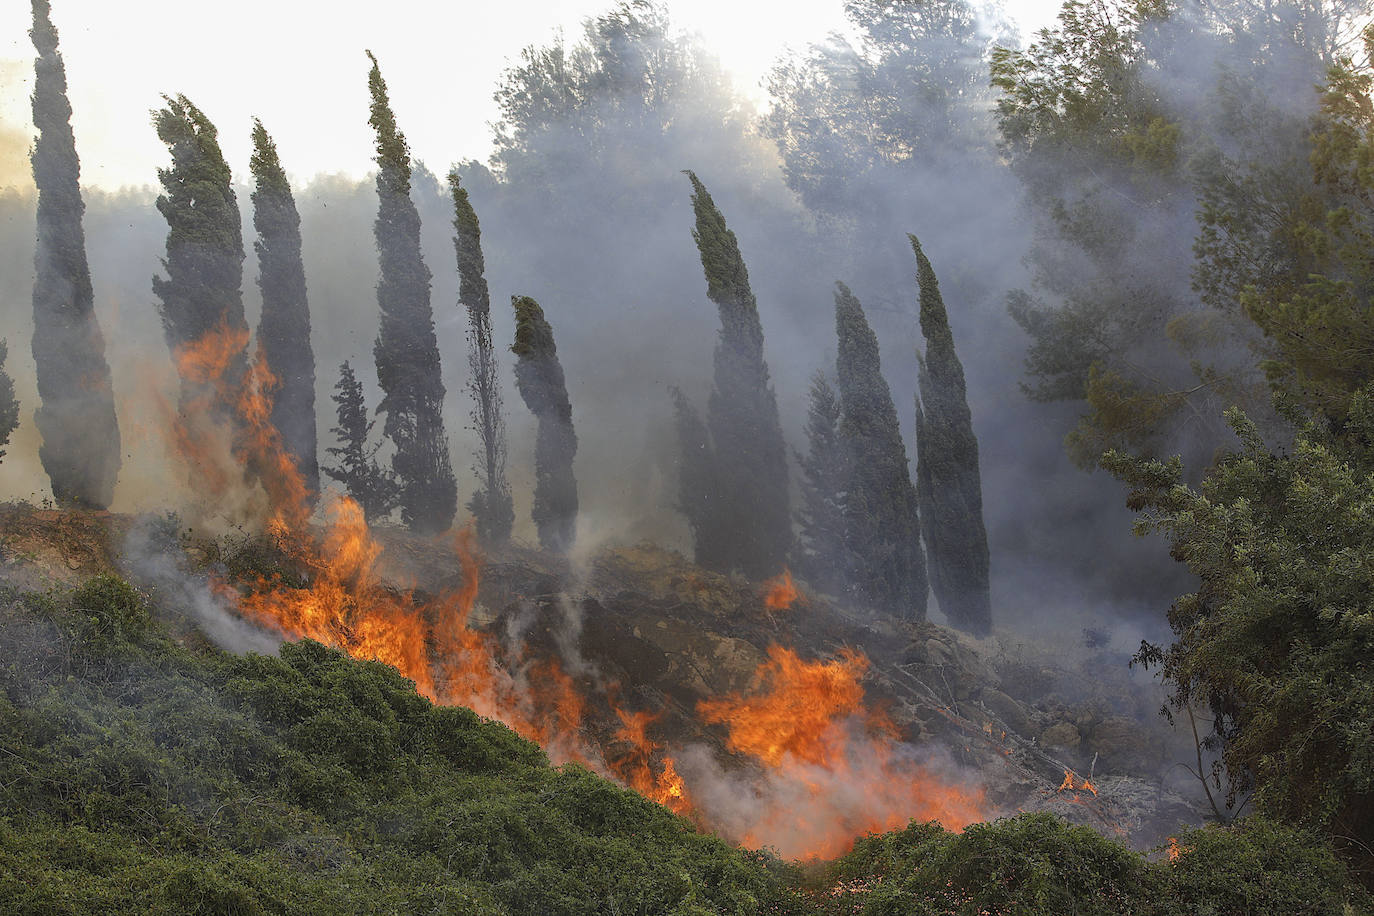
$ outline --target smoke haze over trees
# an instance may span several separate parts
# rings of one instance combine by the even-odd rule
[[[84,206],[79,185],[80,166],[71,123],[64,64],[58,48],[58,37],[46,0],[33,0],[33,28],[29,34],[38,53],[32,102],[33,119],[39,133],[31,155],[34,182],[37,189],[33,353],[40,402],[34,420],[44,442],[39,454],[58,504],[106,509],[111,501],[122,458],[121,441],[103,335],[96,317],[82,221]]]

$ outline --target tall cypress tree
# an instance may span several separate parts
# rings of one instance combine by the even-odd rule
[[[920,324],[927,344],[919,379],[921,403],[918,408],[918,473],[923,531],[930,563],[931,584],[939,605],[952,625],[981,637],[991,631],[989,555],[983,512],[977,438],[973,432],[962,365],[956,355],[953,338],[936,276],[915,235],[909,238],[917,260],[920,295]]]
[[[729,555],[730,541],[721,534],[728,529],[728,514],[719,500],[720,487],[716,479],[717,463],[708,431],[697,410],[681,389],[674,387],[669,390],[674,403],[675,425],[680,452],[678,467],[678,508],[685,517],[693,537],[694,559],[697,564],[712,569],[728,568],[731,560]]]
[[[103,336],[95,315],[82,221],[84,206],[79,185],[80,166],[75,146],[64,66],[47,0],[32,0],[33,27],[29,34],[37,52],[32,109],[38,136],[30,158],[37,191],[33,352],[40,405],[34,417],[43,441],[39,455],[57,503],[105,509],[110,503],[121,462],[121,442]]]
[[[183,95],[162,97],[167,105],[154,113],[154,127],[172,155],[172,166],[157,172],[165,191],[155,202],[168,224],[166,255],[161,264],[168,278],[152,278],[166,337],[181,376],[181,408],[208,408],[219,417],[233,420],[246,378],[248,333],[241,292],[244,254],[240,215],[231,183],[231,172],[218,145],[216,128],[204,114]],[[188,354],[213,351],[204,358],[188,359]]]
[[[558,358],[552,329],[537,302],[530,297],[512,297],[516,326],[512,351],[518,358],[515,370],[518,389],[527,406],[538,420],[535,456],[536,481],[532,512],[541,545],[546,550],[563,553],[572,547],[575,535],[578,497],[573,465],[577,444],[563,370]]]
[[[258,235],[254,245],[258,258],[262,311],[257,333],[258,353],[276,381],[271,418],[309,493],[318,495],[320,483],[317,456],[317,430],[315,408],[315,369],[307,292],[301,253],[300,221],[291,190],[274,144],[261,122],[255,118],[252,136],[254,150],[249,164],[257,186],[251,196],[254,207],[254,225]]]
[[[840,399],[823,370],[812,376],[806,430],[808,450],[799,460],[802,471],[802,506],[799,514],[804,552],[803,571],[816,586],[832,589],[844,585],[846,572],[850,567],[845,540],[844,502],[849,482],[849,455],[840,430],[842,419]]]
[[[689,171],[695,220],[694,235],[707,281],[708,296],[718,307],[721,326],[714,354],[714,383],[708,403],[707,421],[717,462],[718,504],[731,510],[728,522],[717,534],[729,563],[756,579],[778,573],[786,560],[792,541],[786,454],[777,407],[763,353],[763,336],[757,305],[735,236],[696,175]]]
[[[843,283],[836,283],[835,308],[838,345],[836,368],[842,415],[839,430],[848,452],[848,484],[844,496],[845,542],[851,565],[847,575],[855,593],[878,609],[904,619],[924,620],[927,607],[927,584],[925,560],[921,550],[917,495],[911,480],[907,456],[890,390],[881,373],[878,341],[866,319],[859,301]]]
[[[475,519],[479,538],[484,544],[499,545],[508,541],[514,519],[513,501],[505,475],[506,444],[503,409],[491,328],[489,291],[485,275],[479,222],[456,168],[448,176],[454,203],[454,242],[460,281],[459,302],[468,312],[469,377],[468,388],[473,400],[472,420],[479,436],[480,447],[476,454],[478,476],[482,484],[467,504]]]
[[[457,490],[441,413],[445,394],[430,299],[430,272],[422,259],[419,216],[411,197],[411,160],[405,137],[398,129],[376,58],[369,51],[371,104],[370,123],[376,132],[378,216],[373,227],[381,265],[377,292],[381,318],[374,353],[380,385],[384,394],[377,411],[385,414],[384,433],[395,445],[392,465],[401,486],[400,504],[403,521],[414,531],[431,534],[449,529],[457,510]]]

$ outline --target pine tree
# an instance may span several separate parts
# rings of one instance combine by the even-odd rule
[[[818,371],[812,376],[806,433],[809,451],[798,459],[802,470],[802,505],[800,513],[803,553],[803,573],[817,586],[828,589],[840,587],[850,566],[845,543],[844,500],[849,481],[849,456],[840,432],[842,413],[838,396],[824,372]]]
[[[254,226],[259,236],[254,245],[258,258],[262,311],[257,333],[258,353],[275,380],[271,418],[309,493],[318,494],[320,487],[315,406],[315,365],[311,339],[311,326],[304,270],[301,255],[300,221],[291,190],[274,144],[261,122],[255,119],[252,135],[254,150],[249,164],[257,186],[250,196],[254,206]]]
[[[13,381],[4,368],[8,353],[7,341],[0,339],[0,461],[7,455],[4,447],[8,445],[10,437],[19,424],[19,404],[15,396]]]
[[[530,297],[512,297],[516,326],[512,351],[518,358],[515,370],[518,389],[527,406],[538,420],[535,457],[536,481],[532,512],[542,548],[565,554],[572,546],[575,536],[578,497],[573,465],[577,444],[563,370],[558,359],[552,330],[537,302]]]
[[[722,518],[727,514],[719,501],[719,484],[715,477],[717,464],[707,429],[695,407],[680,389],[674,387],[669,390],[674,403],[675,426],[680,450],[678,466],[678,508],[685,517],[693,537],[694,559],[697,564],[712,569],[728,568],[731,558],[728,553],[729,543],[720,533],[728,522]]]
[[[80,166],[75,146],[64,66],[47,0],[32,0],[33,27],[29,34],[37,52],[32,108],[34,124],[39,132],[30,158],[37,191],[33,352],[40,405],[34,419],[43,440],[39,455],[57,504],[108,508],[121,464],[121,442],[103,336],[95,315],[82,221],[84,205],[79,185]]]
[[[838,346],[836,367],[842,418],[838,430],[848,452],[848,483],[844,497],[845,543],[850,562],[848,578],[854,592],[880,610],[904,619],[924,620],[927,607],[927,584],[925,560],[921,550],[917,495],[910,477],[906,452],[890,390],[881,373],[878,341],[866,319],[859,301],[843,283],[838,283],[835,295]]]
[[[984,522],[977,441],[972,428],[963,369],[954,349],[954,341],[936,277],[914,234],[909,239],[917,259],[920,294],[920,324],[927,344],[919,379],[921,405],[918,411],[918,479],[921,484],[921,519],[930,565],[931,587],[950,624],[980,637],[991,632],[989,553]]]
[[[377,447],[369,448],[368,440],[375,421],[369,421],[363,390],[348,361],[340,365],[340,376],[331,399],[335,402],[338,425],[330,429],[340,445],[328,448],[326,452],[339,460],[339,466],[320,468],[324,473],[344,486],[349,496],[361,507],[368,523],[383,518],[395,507],[399,489],[394,477],[378,464],[375,458]]]
[[[723,543],[719,554],[754,579],[776,574],[785,563],[792,541],[786,454],[776,403],[763,353],[763,334],[755,300],[737,241],[703,184],[689,171],[695,220],[694,235],[707,281],[708,296],[718,307],[721,326],[714,354],[714,384],[708,402],[707,422],[717,461],[718,504],[731,510],[722,528],[713,535]]]
[[[479,538],[486,545],[501,545],[508,541],[514,519],[513,501],[505,475],[506,443],[502,401],[491,329],[489,292],[486,280],[479,221],[456,169],[448,175],[454,203],[454,242],[460,281],[459,302],[468,312],[469,377],[468,388],[473,400],[472,420],[479,435],[480,447],[476,454],[478,476],[482,484],[467,504],[475,519]]]
[[[165,191],[156,202],[169,227],[162,266],[168,278],[152,278],[166,337],[181,377],[181,411],[209,409],[215,417],[233,420],[245,380],[249,332],[244,313],[241,289],[244,254],[240,215],[231,183],[231,173],[218,144],[216,127],[184,95],[164,96],[166,107],[154,113],[154,127],[172,155],[172,166],[157,172]],[[213,358],[201,359],[205,351],[212,351]]]
[[[403,522],[416,532],[431,534],[449,529],[457,510],[457,491],[441,412],[445,394],[430,299],[430,272],[422,259],[419,216],[410,195],[412,167],[404,135],[398,130],[376,58],[369,51],[371,107],[370,124],[376,130],[378,214],[374,229],[380,262],[380,276],[377,292],[382,324],[374,348],[379,383],[384,395],[377,412],[385,414],[384,433],[396,446],[391,465],[401,485],[400,504]]]

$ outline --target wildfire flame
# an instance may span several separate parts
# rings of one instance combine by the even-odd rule
[[[1094,797],[1098,796],[1098,791],[1094,784],[1088,778],[1082,778],[1075,784],[1076,775],[1070,770],[1064,770],[1065,775],[1064,779],[1056,790],[1056,792],[1068,790],[1085,790],[1091,792]]]
[[[706,722],[726,725],[728,748],[761,764],[772,791],[752,814],[755,823],[742,839],[749,845],[766,836],[782,855],[803,858],[836,856],[850,849],[854,836],[899,828],[911,820],[938,820],[955,831],[984,817],[984,792],[951,784],[932,769],[903,754],[891,721],[865,707],[861,681],[870,664],[862,653],[846,649],[832,661],[803,661],[794,651],[774,645],[755,677],[765,688],[751,696],[735,695],[699,702],[698,715]]]
[[[778,576],[768,580],[764,583],[764,603],[766,608],[771,611],[784,610],[792,606],[799,596],[799,592],[793,580],[790,570],[785,567],[783,572]]]

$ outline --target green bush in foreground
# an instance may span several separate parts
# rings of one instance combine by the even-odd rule
[[[1313,914],[1365,912],[1366,904],[1328,848],[1299,832],[1266,822],[1182,833],[1178,863],[1155,862],[1091,832],[1040,813],[971,827],[959,835],[930,823],[860,840],[850,854],[801,878],[800,869],[700,833],[681,818],[576,766],[552,768],[539,748],[465,708],[435,707],[393,670],[310,642],[284,645],[278,658],[184,649],[167,637],[138,591],[116,577],[98,577],[74,592],[22,596],[0,593],[0,909],[7,914],[340,914],[670,914],[1003,914]]]

